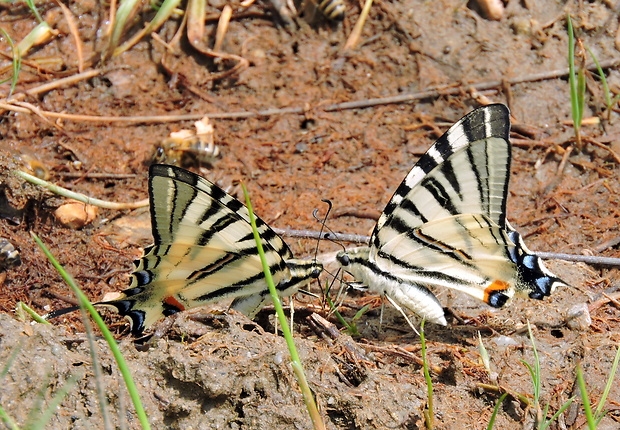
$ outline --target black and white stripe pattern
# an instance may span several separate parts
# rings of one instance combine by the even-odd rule
[[[122,297],[116,300],[97,303],[97,305],[111,306],[131,321],[133,334],[137,336],[159,319],[186,309],[229,298],[235,298],[231,307],[252,318],[270,298],[252,230],[248,210],[243,204],[204,178],[178,167],[156,164],[150,167],[149,188],[152,228],[155,244],[145,249],[145,256],[136,261],[129,288],[122,292]],[[296,260],[283,240],[258,217],[256,222],[269,267],[280,295],[287,296],[317,277],[322,270],[322,265],[314,261]],[[67,309],[48,314],[50,318],[66,313]]]
[[[325,17],[331,20],[338,21],[344,20],[345,16],[346,8],[343,0],[316,0],[318,8]]]
[[[0,237],[0,273],[5,271],[21,265],[21,259],[19,251],[15,247],[9,240]]]
[[[446,325],[443,309],[435,296],[427,287],[438,286],[453,288],[467,293],[495,307],[501,307],[516,293],[539,299],[549,295],[556,286],[564,283],[547,270],[540,259],[530,253],[519,235],[506,221],[506,204],[511,156],[509,110],[503,105],[495,104],[476,109],[455,124],[422,156],[397,189],[377,223],[371,238],[370,246],[340,252],[337,259],[345,269],[375,292],[388,295],[399,304],[432,322]]]

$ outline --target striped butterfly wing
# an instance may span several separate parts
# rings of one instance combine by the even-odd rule
[[[146,249],[143,257],[136,261],[129,288],[123,291],[119,299],[96,304],[111,307],[130,320],[133,334],[137,336],[159,319],[186,309],[228,298],[235,298],[231,307],[252,318],[270,298],[252,230],[247,207],[204,178],[178,167],[156,164],[150,167],[149,190],[154,244]],[[280,295],[289,295],[318,276],[323,267],[312,261],[295,260],[289,248],[275,232],[260,219],[256,218],[257,227],[268,264]],[[66,313],[60,310],[53,317]]]
[[[388,295],[398,303],[433,322],[446,325],[443,308],[428,286],[443,286],[463,291],[495,307],[501,307],[517,292],[539,299],[550,294],[554,287],[562,282],[547,270],[540,259],[531,254],[518,234],[506,221],[506,201],[510,168],[511,150],[509,139],[509,111],[504,105],[491,105],[477,109],[452,126],[419,160],[399,186],[379,219],[372,236],[369,249],[359,248],[340,254],[339,259],[349,272],[374,290]]]

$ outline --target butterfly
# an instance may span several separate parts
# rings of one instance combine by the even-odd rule
[[[547,269],[541,260],[526,247],[521,236],[505,219],[511,159],[511,146],[509,141],[510,119],[508,108],[500,103],[477,108],[454,124],[416,163],[397,189],[382,213],[372,233],[369,246],[350,249],[337,253],[337,260],[343,268],[370,290],[386,296],[397,304],[434,323],[447,325],[443,309],[438,299],[428,287],[446,287],[462,291],[494,307],[502,307],[515,294],[541,300],[552,293],[556,287],[566,284]]]
[[[99,302],[94,305],[111,307],[130,320],[132,335],[137,336],[159,319],[190,308],[229,298],[235,298],[230,307],[252,318],[271,299],[251,227],[248,209],[243,204],[209,181],[182,168],[155,163],[149,170],[149,191],[152,229],[154,244],[144,249],[144,256],[136,261],[129,288],[121,292],[121,297],[115,300]],[[323,267],[316,261],[294,259],[291,251],[282,239],[262,219],[256,218],[257,229],[260,235],[266,258],[279,294],[286,297],[318,277]],[[46,318],[54,318],[79,308],[73,307],[50,312]]]

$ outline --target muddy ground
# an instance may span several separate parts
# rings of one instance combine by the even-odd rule
[[[89,349],[78,314],[59,318],[52,327],[17,321],[14,308],[19,300],[41,313],[69,305],[72,294],[33,242],[28,232],[36,232],[92,299],[126,288],[133,261],[151,240],[147,210],[100,210],[94,222],[76,230],[60,224],[51,213],[65,200],[15,178],[10,171],[44,165],[52,182],[106,201],[129,202],[146,198],[147,169],[155,146],[173,131],[193,128],[193,121],[210,113],[221,155],[203,174],[238,196],[238,181],[247,183],[257,214],[276,228],[318,230],[311,212],[329,198],[335,205],[328,226],[338,232],[368,234],[382,208],[415,161],[449,125],[480,104],[482,98],[509,104],[516,123],[508,217],[533,250],[618,257],[620,174],[618,163],[620,124],[617,105],[608,116],[601,81],[592,73],[587,74],[586,117],[602,118],[600,123],[583,126],[583,150],[574,149],[561,164],[565,151],[574,146],[568,86],[566,13],[572,14],[577,35],[601,62],[619,63],[617,6],[611,2],[509,1],[500,20],[490,20],[475,4],[462,1],[375,1],[356,50],[342,49],[361,11],[359,3],[344,0],[348,13],[343,23],[299,23],[299,27],[283,26],[264,1],[245,8],[232,1],[234,14],[221,50],[248,60],[249,67],[219,81],[212,78],[235,65],[232,59],[214,61],[191,47],[184,36],[169,52],[161,41],[170,41],[180,25],[175,19],[122,55],[102,62],[108,10],[98,1],[65,2],[74,16],[87,70],[98,69],[93,75],[32,96],[24,91],[78,73],[78,50],[65,15],[55,2],[40,3],[40,13],[60,33],[24,58],[12,106],[3,105],[0,150],[0,234],[20,250],[23,264],[2,274],[0,301],[0,364],[4,367],[13,351],[17,356],[2,379],[0,405],[18,424],[26,426],[30,411],[47,404],[73,374],[79,377],[46,428],[105,428],[97,399]],[[600,400],[620,338],[617,293],[620,274],[615,267],[551,260],[548,267],[570,284],[543,302],[515,299],[507,309],[496,310],[452,292],[438,291],[441,302],[452,309],[449,327],[427,326],[434,392],[436,429],[486,428],[499,393],[479,384],[500,384],[501,390],[532,397],[531,381],[522,360],[533,363],[533,350],[523,325],[531,321],[542,365],[542,404],[550,403],[550,417],[565,400],[578,394],[575,369],[581,364],[593,405]],[[148,350],[137,349],[120,324],[115,326],[154,429],[311,429],[282,338],[274,335],[268,310],[260,314],[256,325],[238,314],[202,316],[199,322],[180,317]],[[420,362],[420,342],[399,314],[387,304],[380,327],[380,300],[351,292],[341,310],[348,319],[366,302],[376,305],[357,322],[362,335],[328,340],[310,327],[306,317],[321,306],[321,300],[299,296],[294,331],[310,384],[329,429],[422,429],[427,398]],[[110,428],[139,428],[115,365],[102,341],[98,341],[103,386],[110,406]],[[21,2],[0,7],[0,26],[17,42],[37,24]],[[532,408],[511,395],[501,406],[494,429],[533,428]],[[429,91],[413,101],[349,109],[325,109],[333,104]],[[614,384],[600,429],[620,428],[620,387]],[[579,398],[551,428],[581,428],[586,420]],[[217,18],[226,1],[209,4],[205,46],[211,46]],[[223,120],[218,113],[252,112],[297,107],[296,113],[276,113]],[[288,238],[296,256],[312,256],[317,241]],[[492,376],[482,366],[478,350],[478,332],[491,355]],[[620,90],[620,75],[614,66],[604,70],[612,92]],[[569,321],[572,308],[585,305],[591,317]],[[100,117],[156,116],[163,118],[120,122]],[[320,242],[320,254],[338,251],[338,245]],[[136,18],[136,29],[153,16],[146,11]],[[85,115],[89,118],[59,118],[49,113]],[[12,55],[5,36],[1,53]],[[480,95],[471,94],[471,85],[480,84]],[[190,114],[194,120],[179,120],[177,116]],[[3,79],[10,75],[5,58]],[[10,83],[1,86],[5,98]]]

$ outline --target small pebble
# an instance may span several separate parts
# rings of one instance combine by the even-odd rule
[[[588,307],[586,303],[582,303],[575,305],[569,309],[566,315],[566,323],[568,327],[574,330],[584,331],[589,328],[592,323],[592,321]]]
[[[76,201],[70,201],[70,202],[62,205],[55,210],[54,214],[57,220],[63,225],[70,228],[77,229],[81,228],[90,223],[96,218],[98,211],[97,207]]]
[[[514,338],[502,335],[494,339],[494,342],[499,346],[515,346],[520,344],[514,339]]]

